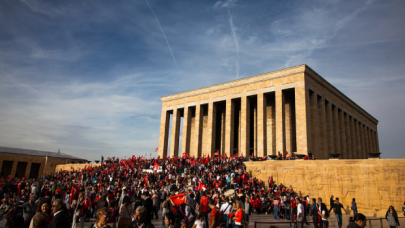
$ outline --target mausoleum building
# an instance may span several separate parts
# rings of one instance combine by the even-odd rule
[[[312,154],[319,159],[329,159],[331,154],[340,154],[340,159],[361,159],[368,158],[368,152],[379,152],[378,134],[377,130],[378,120],[371,115],[306,65],[298,66],[220,84],[162,97],[162,107],[159,146],[159,157],[172,156],[182,156],[183,151],[191,156],[198,156],[213,155],[217,150],[221,154],[231,156],[235,154],[247,156],[252,154],[256,156],[276,155],[282,153]]]

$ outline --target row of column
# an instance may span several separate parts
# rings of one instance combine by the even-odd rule
[[[2,173],[4,172],[3,168],[3,162],[12,162],[12,166],[11,170],[9,174],[14,177],[15,177],[17,171],[17,167],[19,162],[17,161],[11,161],[0,159],[0,170]],[[25,171],[23,175],[18,175],[21,176],[19,177],[24,176],[28,178],[30,174],[32,162],[30,161],[28,161],[23,163],[27,163],[26,168],[25,166]],[[6,176],[8,176],[8,173],[3,174]]]
[[[368,158],[368,153],[373,152],[379,152],[378,138],[377,131],[372,129],[357,119],[342,110],[323,97],[310,90],[308,92],[309,107],[310,129],[310,143],[309,147],[311,152],[317,157],[323,159],[327,159],[330,154],[341,154],[339,158],[352,159]]]
[[[238,98],[228,98],[223,101],[210,101],[204,104],[195,104],[169,110],[162,109],[159,148],[159,155],[163,157],[168,156],[168,142],[170,126],[170,115],[172,115],[172,121],[170,147],[170,156],[182,156],[178,154],[180,142],[179,144],[180,131],[182,131],[181,150],[192,156],[212,155],[217,151],[216,145],[220,145],[220,153],[230,156],[236,153],[247,156],[252,152],[256,156],[276,155],[279,150],[283,154],[288,148],[290,154],[296,150],[303,154],[308,154],[306,120],[305,88],[296,87],[288,91],[280,90],[264,93],[242,96]],[[183,128],[180,130],[181,117],[183,117]],[[217,115],[217,111],[222,115],[220,119]],[[217,127],[216,124],[221,124],[221,128]],[[223,111],[221,103],[225,106]],[[220,143],[215,141],[220,139]]]

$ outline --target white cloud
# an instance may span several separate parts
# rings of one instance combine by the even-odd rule
[[[223,8],[231,8],[236,6],[236,4],[237,0],[227,0],[225,1],[217,1],[214,5],[214,9]]]

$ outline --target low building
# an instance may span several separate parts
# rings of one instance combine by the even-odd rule
[[[20,178],[24,177],[29,178],[37,178],[44,175],[54,173],[56,165],[60,164],[64,164],[71,163],[69,164],[86,163],[87,160],[62,153],[58,152],[40,151],[36,150],[15,148],[5,147],[0,147],[0,169],[1,171],[0,176],[5,177],[11,176]]]

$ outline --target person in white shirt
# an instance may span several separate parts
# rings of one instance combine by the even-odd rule
[[[231,202],[227,202],[229,201],[229,198],[227,197],[225,197],[225,203],[221,206],[220,211],[221,212],[223,213],[223,220],[226,221],[226,227],[228,227],[229,223],[228,214],[232,212],[233,211],[233,207]]]
[[[197,217],[197,219],[194,224],[192,228],[205,228],[205,224],[204,217],[202,214],[198,214]]]
[[[304,212],[304,206],[300,199],[296,198],[297,210],[297,221],[301,224],[301,228],[303,228],[304,220],[305,213]]]

